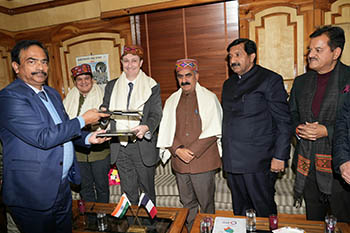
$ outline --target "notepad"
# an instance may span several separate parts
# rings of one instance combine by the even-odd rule
[[[220,217],[216,217],[215,220],[214,224],[213,233],[246,233],[246,220],[241,218],[236,218]]]

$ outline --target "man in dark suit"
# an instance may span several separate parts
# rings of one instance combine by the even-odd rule
[[[162,110],[159,84],[153,79],[145,74],[141,69],[143,61],[143,49],[136,45],[124,46],[124,51],[121,57],[123,72],[119,78],[109,82],[106,87],[103,102],[100,108],[103,110],[135,110],[142,113],[142,118],[126,116],[114,116],[115,120],[110,121],[110,129],[113,131],[118,130],[125,130],[134,132],[134,136],[121,136],[112,138],[111,143],[111,163],[116,165],[119,172],[122,192],[125,192],[131,204],[138,204],[140,190],[147,194],[154,204],[156,203],[155,194],[154,178],[155,174],[155,166],[159,160],[159,154],[156,148],[156,131],[159,125],[162,115]]]
[[[80,176],[75,157],[72,141],[86,146],[91,143],[103,143],[107,138],[96,138],[97,133],[89,135],[81,130],[85,125],[96,122],[101,118],[109,115],[98,113],[97,109],[87,111],[83,116],[70,120],[64,109],[61,98],[57,91],[45,85],[47,77],[49,59],[47,51],[39,41],[26,40],[18,42],[11,52],[12,66],[18,78],[0,92],[0,137],[3,144],[3,160],[4,164],[3,185],[3,201],[8,207],[10,212],[20,231],[27,233],[52,233],[59,232],[66,233],[72,231],[71,214],[72,202],[69,182],[80,183]]]
[[[345,37],[343,29],[339,27],[325,26],[318,29],[310,35],[310,40],[307,57],[308,61],[309,71],[301,76],[296,77],[292,89],[289,103],[292,116],[292,120],[293,130],[298,138],[293,161],[296,167],[296,177],[294,187],[294,192],[299,204],[304,197],[306,205],[306,215],[308,220],[323,220],[327,214],[332,214],[336,216],[339,221],[350,221],[350,190],[348,185],[344,182],[339,174],[335,173],[332,167],[332,162],[336,169],[339,169],[339,161],[333,159],[333,155],[334,149],[332,144],[334,136],[334,129],[337,115],[342,108],[344,100],[344,91],[348,91],[347,87],[350,83],[350,68],[339,61],[345,44]],[[336,145],[344,138],[339,135],[339,139],[335,138],[336,144],[335,151],[342,153],[342,149]],[[340,129],[345,130],[346,128],[340,124]]]
[[[223,156],[223,169],[228,173],[228,182],[232,195],[234,215],[244,215],[247,209],[255,209],[257,216],[265,217],[278,212],[274,198],[275,191],[274,186],[278,172],[283,171],[289,158],[291,129],[290,124],[290,117],[287,100],[288,96],[284,88],[282,76],[256,64],[256,46],[254,42],[248,39],[237,39],[230,44],[227,49],[230,66],[234,73],[224,84],[222,94],[223,116],[223,132],[222,136]]]

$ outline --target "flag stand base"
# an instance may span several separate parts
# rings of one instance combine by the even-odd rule
[[[147,231],[147,227],[145,226],[132,225],[128,228],[127,232],[143,233],[146,233]]]

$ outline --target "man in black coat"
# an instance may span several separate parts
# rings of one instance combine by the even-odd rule
[[[349,186],[341,179],[340,175],[335,173],[332,167],[334,149],[332,146],[334,135],[334,128],[337,116],[343,104],[345,87],[349,86],[350,78],[350,69],[339,61],[344,47],[345,40],[344,31],[339,27],[326,26],[318,29],[310,35],[310,40],[309,49],[307,57],[310,71],[296,78],[293,85],[290,98],[290,109],[292,116],[292,120],[293,130],[298,138],[294,157],[293,161],[296,167],[296,176],[294,190],[297,203],[301,203],[303,197],[306,204],[306,211],[307,219],[323,221],[326,214],[332,214],[336,216],[339,221],[350,221],[350,197]],[[339,142],[336,135],[335,140]]]
[[[234,73],[224,84],[222,94],[223,116],[223,134],[222,138],[223,154],[223,168],[228,174],[228,182],[232,195],[234,215],[245,215],[245,211],[252,208],[256,210],[257,216],[265,217],[278,212],[274,198],[275,191],[274,187],[278,172],[283,172],[289,158],[290,149],[291,123],[287,100],[288,95],[284,88],[282,77],[276,73],[256,64],[256,43],[248,39],[237,39],[230,44],[227,49],[230,66]]]
[[[350,133],[349,135],[350,129],[350,93],[346,95],[341,114],[338,114],[337,117],[335,129],[333,163],[334,168],[337,173],[341,174],[342,177],[347,184],[350,184]],[[350,84],[346,88],[346,93],[350,92]],[[348,77],[350,77],[350,69],[348,69]]]

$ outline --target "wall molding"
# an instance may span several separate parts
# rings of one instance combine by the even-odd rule
[[[184,7],[200,5],[212,3],[222,2],[226,2],[223,0],[190,0],[192,1],[184,0],[176,0],[168,2],[151,4],[143,6],[127,8],[125,9],[116,10],[103,12],[101,14],[101,18],[104,19],[118,17],[124,16],[133,15],[144,13],[148,13],[156,11],[165,10],[169,10],[171,9]]]
[[[1,6],[0,7],[0,13],[6,14],[9,15],[14,15],[31,12],[41,10],[57,7],[67,5],[85,1],[89,1],[87,0],[62,0],[58,1],[53,1],[41,3],[34,4],[21,7],[12,8],[8,8]]]

